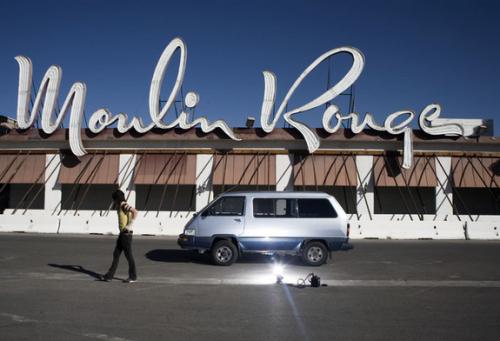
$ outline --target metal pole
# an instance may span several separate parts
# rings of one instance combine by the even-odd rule
[[[61,201],[60,205],[60,209],[58,213],[58,216],[63,211],[63,207],[66,202],[70,199],[75,189],[75,188],[79,187],[78,183],[85,172],[89,166],[93,157],[97,154],[96,153],[95,151],[91,154],[93,155],[89,157],[89,161],[85,164],[83,168],[77,176],[76,180],[75,178],[76,187],[73,187],[67,199],[63,202]],[[52,216],[57,210],[57,205],[56,207],[52,213]],[[66,213],[68,210],[69,209],[66,209]]]
[[[174,172],[177,165],[180,161],[181,160],[178,160],[164,182],[163,187],[163,188],[159,204],[157,210],[156,217],[158,217],[160,209],[163,204],[165,194],[168,187],[168,182],[170,178],[170,175]],[[171,154],[169,161],[167,162],[165,166],[171,162],[175,158],[177,154],[177,149],[172,157],[172,155]]]
[[[395,186],[398,190],[398,192],[400,195],[404,205],[411,220],[413,221],[413,218],[411,214],[411,210],[410,210],[408,205],[407,204],[401,189],[398,185],[396,180],[394,176],[393,178],[395,185]],[[388,162],[386,156],[386,154],[383,154],[384,162],[384,166],[387,167]]]
[[[6,167],[0,176],[0,181],[5,176],[15,163],[21,152],[22,151],[18,151],[18,152],[15,157],[13,161],[9,163],[8,167]]]
[[[438,163],[442,170],[446,175],[448,181],[451,185],[453,193],[453,197],[455,198],[456,197],[461,202],[463,206],[466,211],[466,213],[469,217],[472,222],[473,220],[472,216],[470,213],[465,203],[461,198],[457,191],[453,191],[454,188],[457,188],[454,186],[454,182],[450,175],[447,173],[444,167],[439,160],[438,156],[437,158],[436,156],[435,159]],[[452,175],[454,173],[454,169],[452,169],[451,171]],[[458,211],[457,209],[457,216],[459,216]]]
[[[185,173],[185,168],[187,161],[185,158],[186,156],[186,152],[184,152],[184,154],[182,157],[184,158],[184,162],[182,163],[183,167],[179,173],[178,179],[176,185],[174,195],[174,200],[172,201],[170,213],[170,217],[172,217],[172,213],[175,206],[177,200],[178,192],[180,184],[181,176],[184,170]]]
[[[28,152],[21,161],[18,165],[15,170],[9,178],[6,183],[4,183],[0,189],[0,193],[4,191],[5,188],[11,181],[17,173],[26,160],[30,154],[30,151],[28,151]],[[17,157],[16,158],[17,160]]]
[[[456,209],[456,207],[452,200],[449,197],[445,190],[444,186],[439,179],[439,178],[437,175],[437,171],[431,167],[431,171],[432,169],[436,177],[437,183],[439,184],[440,188],[443,192],[444,193],[446,198],[448,201],[452,206],[452,207]],[[429,164],[429,161],[430,157],[426,156],[424,156],[426,160],[427,164]],[[461,221],[461,220],[460,216],[457,215],[459,221]],[[437,156],[434,156],[434,160],[436,157]]]
[[[106,152],[105,152],[94,168],[86,182],[84,184],[85,186],[83,194],[78,203],[74,213],[75,217],[77,213],[87,194],[90,189],[90,187],[94,178],[103,162],[106,157]]]
[[[368,201],[368,200],[366,197],[364,186],[362,186],[361,189],[361,193],[365,202],[366,208],[367,208],[370,220],[373,220],[373,218]],[[361,179],[361,177],[357,168],[357,164],[355,162],[355,169],[357,177],[358,180],[361,185],[363,184],[363,179]],[[373,177],[373,173],[374,165],[372,165],[372,175]],[[377,163],[378,161],[380,159],[377,159]],[[370,179],[367,180],[370,181]],[[357,200],[356,203],[357,205]]]
[[[33,183],[28,189],[22,198],[17,205],[12,214],[15,214],[20,207],[21,205],[26,199],[28,195],[38,182],[41,178],[43,176],[44,176],[47,169],[51,164],[54,159],[55,159],[55,154],[39,175]],[[30,203],[34,202],[34,198]]]
[[[315,185],[316,191],[320,191],[319,190],[317,179],[316,169],[315,165],[315,161],[314,154],[311,154],[311,160],[313,168],[314,181]]]

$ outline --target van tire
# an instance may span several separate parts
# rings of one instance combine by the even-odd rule
[[[211,250],[212,261],[215,265],[224,266],[228,266],[232,264],[237,260],[238,256],[238,251],[235,245],[231,241],[227,240],[220,240],[214,244]]]
[[[328,255],[328,251],[324,243],[317,241],[307,242],[302,251],[302,258],[305,264],[311,266],[319,266],[323,264],[327,261]]]

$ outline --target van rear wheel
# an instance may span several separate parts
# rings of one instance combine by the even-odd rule
[[[235,245],[231,241],[227,240],[221,240],[216,242],[212,248],[211,253],[212,259],[215,265],[228,266],[234,263],[237,259],[238,255],[238,251]]]
[[[314,241],[315,242],[310,242],[306,244],[302,252],[302,258],[305,264],[312,266],[319,266],[325,263],[328,255],[328,251],[326,247],[322,242],[318,242]]]

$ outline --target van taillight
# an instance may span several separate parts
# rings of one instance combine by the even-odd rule
[[[350,223],[347,223],[347,231],[346,234],[348,238],[350,234]]]

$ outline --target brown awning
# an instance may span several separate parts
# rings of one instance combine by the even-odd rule
[[[214,164],[213,185],[276,185],[276,160],[275,155],[265,154],[216,154],[214,158]]]
[[[7,183],[44,183],[45,155],[43,154],[38,154],[28,155],[26,154],[12,155],[5,154],[0,156],[0,183],[4,184]]]
[[[350,155],[294,155],[294,186],[357,186],[357,181],[356,168],[354,157]]]
[[[436,187],[438,183],[435,168],[435,157],[414,156],[413,160],[412,167],[408,170],[401,167],[402,160],[402,156],[375,156],[374,159],[373,173],[375,186],[398,186],[421,187]]]
[[[137,175],[135,180],[135,184],[156,184],[160,185],[171,184],[196,184],[196,155],[186,154],[146,154],[142,156],[140,154],[137,158]]]
[[[495,188],[499,188],[500,180],[500,159],[496,158],[458,157],[454,157],[452,160],[452,170],[454,187],[470,187],[481,188],[486,187]]]
[[[72,155],[66,154],[62,156],[61,169],[59,175],[58,182],[62,184],[116,184],[118,179],[119,159],[119,154],[104,154],[86,155],[77,159]]]

